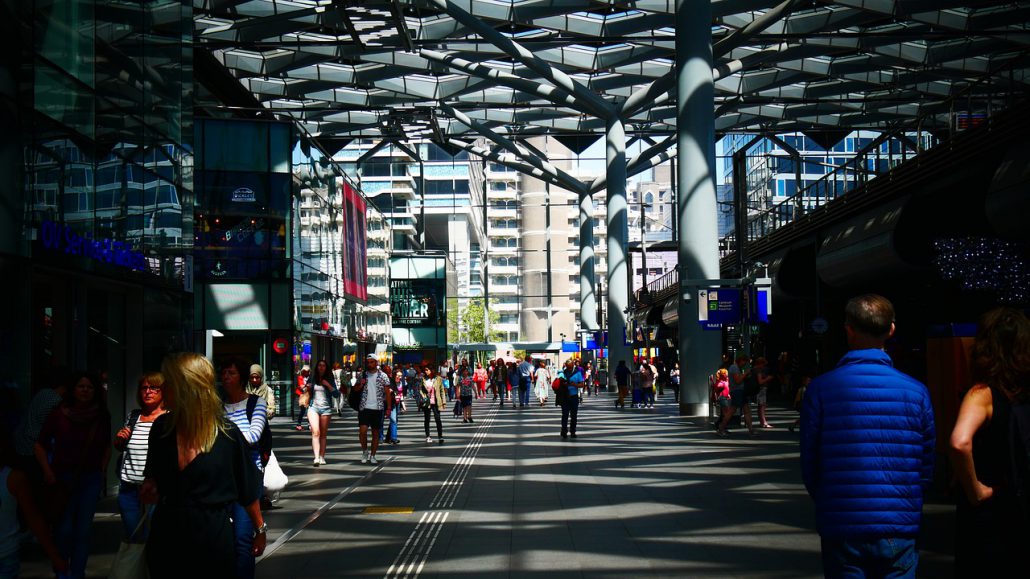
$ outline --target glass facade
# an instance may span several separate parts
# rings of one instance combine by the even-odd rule
[[[180,1],[106,2],[90,0],[43,0],[8,3],[0,10],[3,32],[11,48],[3,57],[3,98],[8,104],[0,115],[5,137],[0,152],[0,274],[10,281],[4,297],[27,306],[0,314],[0,342],[15,345],[0,354],[0,382],[16,385],[22,400],[27,397],[30,380],[56,365],[102,373],[112,414],[121,415],[134,401],[135,378],[144,371],[157,369],[166,352],[192,348],[192,271],[194,183],[192,93],[192,6]]]

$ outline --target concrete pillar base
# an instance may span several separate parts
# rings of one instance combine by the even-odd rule
[[[710,412],[709,404],[705,403],[687,403],[681,402],[679,405],[679,414],[682,416],[703,417],[707,417]]]

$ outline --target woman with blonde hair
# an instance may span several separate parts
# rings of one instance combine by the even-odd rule
[[[713,394],[719,409],[720,415],[720,420],[718,421],[717,434],[721,436],[727,436],[727,427],[734,410],[730,393],[728,369],[724,368],[719,368],[716,374],[716,381]]]
[[[266,543],[266,526],[260,509],[261,477],[239,428],[225,417],[222,401],[215,389],[215,371],[211,363],[198,353],[181,353],[166,357],[160,371],[165,378],[164,391],[165,406],[170,412],[157,418],[152,429],[141,496],[144,503],[156,503],[146,553],[151,578],[177,578],[191,574],[205,576],[236,576],[235,536],[231,515],[233,504],[241,504],[255,527],[252,544],[252,555],[263,554]]]

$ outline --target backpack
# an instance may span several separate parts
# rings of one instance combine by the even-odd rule
[[[263,467],[267,465],[271,455],[273,444],[269,421],[266,413],[266,423],[258,441],[258,447]],[[249,422],[253,422],[253,415],[256,409],[257,402],[263,398],[252,394],[248,396],[246,414]]]

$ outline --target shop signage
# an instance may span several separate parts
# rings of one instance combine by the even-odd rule
[[[396,279],[391,281],[391,309],[394,327],[442,327],[445,322],[442,314],[441,299],[445,289],[445,280]]]
[[[232,191],[230,198],[232,202],[256,202],[256,195],[255,191],[247,187],[240,187]]]
[[[112,264],[116,266],[138,271],[147,271],[146,257],[140,252],[133,250],[129,244],[107,238],[93,239],[91,234],[81,235],[67,225],[48,220],[43,220],[40,226],[40,230],[43,246],[49,250],[62,251],[69,255],[86,257],[94,261]]]
[[[272,347],[275,353],[282,355],[288,351],[290,344],[288,340],[284,338],[279,338],[273,341]]]
[[[730,324],[739,322],[741,317],[741,293],[740,289],[724,288],[710,290],[704,289],[698,290],[698,323]]]

